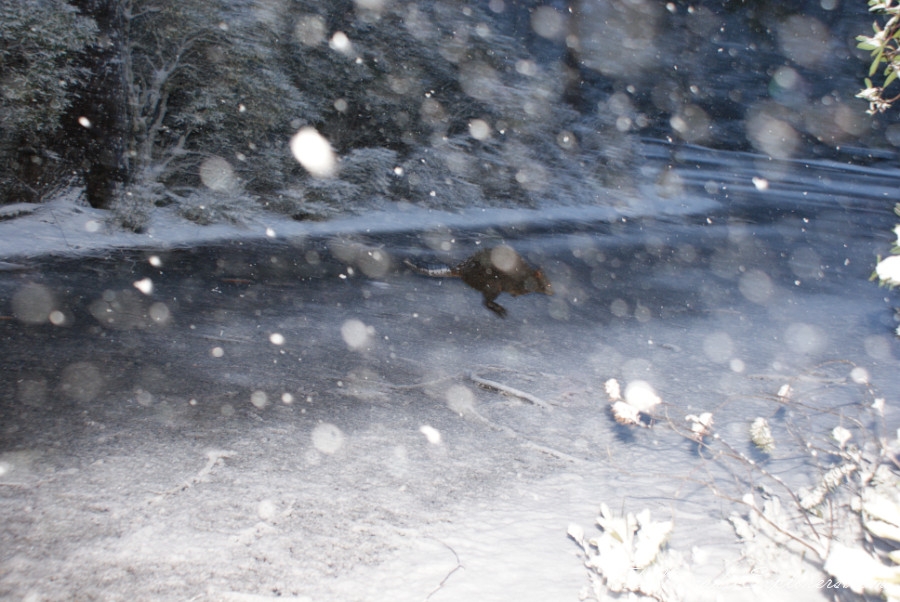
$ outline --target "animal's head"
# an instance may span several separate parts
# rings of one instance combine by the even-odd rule
[[[551,284],[544,274],[542,270],[538,269],[533,272],[533,287],[529,286],[529,289],[539,293],[543,293],[549,295],[554,295]],[[528,285],[532,284],[530,281]]]

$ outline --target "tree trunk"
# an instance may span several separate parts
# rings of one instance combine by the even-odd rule
[[[85,184],[87,200],[93,208],[108,208],[112,203],[118,185],[129,178],[125,144],[127,113],[121,66],[121,56],[124,49],[121,0],[75,0],[71,2],[84,14],[93,18],[98,26],[98,42],[87,50],[84,62],[89,74],[83,89],[78,90],[77,99],[72,108],[71,118],[67,120],[67,136],[80,155],[80,164]]]

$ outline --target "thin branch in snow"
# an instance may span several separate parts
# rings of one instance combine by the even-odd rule
[[[477,411],[474,407],[466,408],[465,414],[474,418],[493,429],[506,434],[511,438],[519,441],[525,447],[573,464],[585,464],[584,460],[566,453],[544,445],[536,443],[521,434],[511,427],[497,423],[487,418]]]
[[[454,376],[446,376],[429,381],[407,385],[391,385],[392,389],[400,391],[425,388],[437,385],[453,380],[458,377]]]
[[[434,540],[446,547],[454,556],[456,561],[456,566],[450,570],[432,592],[427,595],[425,599],[427,601],[436,593],[441,590],[453,574],[459,570],[464,568],[456,551],[451,546],[440,540]]]
[[[553,409],[549,403],[531,394],[497,382],[482,378],[473,372],[466,375],[470,380],[484,388],[494,390],[523,399],[548,411]]]
[[[216,464],[221,460],[234,456],[235,452],[224,450],[211,450],[206,453],[207,459],[206,465],[195,475],[181,484],[166,491],[150,500],[149,504],[156,504],[161,502],[167,497],[188,489],[199,483],[203,482],[210,473]]]

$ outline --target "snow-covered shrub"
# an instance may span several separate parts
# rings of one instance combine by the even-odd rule
[[[622,594],[628,592],[660,600],[677,599],[670,597],[672,580],[671,572],[685,567],[685,563],[680,553],[667,549],[663,549],[674,526],[673,521],[652,521],[648,508],[637,514],[629,513],[624,516],[615,516],[606,504],[602,504],[596,523],[602,532],[596,537],[587,536],[580,526],[573,524],[568,527],[568,535],[582,548],[592,585],[593,595],[599,600],[606,599],[608,593]]]
[[[115,201],[112,208],[113,215],[112,219],[113,223],[122,228],[138,233],[143,232],[149,223],[150,213],[150,208],[157,204],[164,196],[164,188],[160,182],[140,187],[130,185]]]
[[[900,432],[893,437],[883,436],[883,417],[886,401],[869,382],[865,369],[847,366],[847,362],[831,362],[784,384],[764,403],[776,409],[768,416],[758,416],[746,425],[746,440],[733,439],[740,429],[716,427],[716,411],[651,424],[637,420],[638,409],[627,405],[616,379],[606,380],[605,387],[616,421],[623,425],[673,429],[694,444],[700,460],[707,463],[705,486],[733,508],[728,519],[742,546],[740,556],[751,570],[728,569],[719,577],[722,585],[758,588],[761,593],[788,578],[794,587],[822,588],[824,583],[842,600],[850,593],[881,596],[888,600],[900,600],[900,464],[896,461],[900,450]],[[569,528],[569,535],[583,547],[595,597],[602,600],[610,592],[630,592],[658,600],[690,599],[689,578],[680,575],[690,568],[668,549],[656,561],[666,567],[667,588],[661,589],[647,569],[653,565],[637,561],[641,529],[652,523],[629,516],[615,519],[604,505],[598,522],[603,530],[602,538],[588,539],[578,526]],[[845,396],[834,410],[824,409],[818,398],[826,387],[830,394]],[[803,426],[819,424],[833,417],[835,425],[828,431]],[[807,473],[796,469],[796,461],[803,458]],[[783,472],[781,462],[789,462],[793,469]],[[662,528],[655,524],[648,535]]]
[[[900,284],[900,223],[893,229],[897,237],[897,241],[891,250],[892,254],[885,258],[880,258],[871,278],[879,280],[881,284],[892,288]],[[893,210],[900,217],[900,204],[897,204]],[[896,334],[900,337],[900,325],[896,330]]]
[[[380,147],[378,148],[361,148],[350,151],[342,160],[340,166],[340,177],[350,183],[362,187],[366,194],[387,197],[391,195],[393,187],[397,179],[396,171],[398,164],[398,152],[387,148]]]
[[[745,556],[752,562],[767,563],[793,567],[794,574],[810,573],[809,582],[816,582],[815,572],[820,572],[841,588],[858,593],[880,593],[888,599],[897,599],[898,592],[890,590],[900,574],[896,564],[900,557],[895,551],[900,540],[900,497],[900,473],[894,459],[900,441],[883,439],[877,435],[885,401],[865,382],[860,382],[865,386],[868,402],[861,400],[834,417],[840,421],[824,439],[810,432],[787,432],[780,435],[795,437],[806,448],[811,464],[817,467],[818,474],[806,487],[787,483],[761,463],[754,461],[720,438],[707,448],[721,461],[734,464],[734,470],[756,475],[759,481],[739,499],[745,511],[732,513],[730,520],[743,543]],[[758,418],[755,423],[754,442],[771,455],[775,450],[775,440],[767,422],[764,430]],[[790,402],[797,423],[805,412],[818,414],[822,411],[812,405],[806,406],[798,395]],[[870,546],[873,536],[888,545]],[[713,451],[717,446],[726,453]]]
[[[176,205],[178,213],[186,219],[200,225],[208,225],[216,223],[231,223],[238,224],[245,223],[248,216],[248,211],[256,204],[255,200],[244,194],[236,194],[212,191],[199,190],[179,199]]]

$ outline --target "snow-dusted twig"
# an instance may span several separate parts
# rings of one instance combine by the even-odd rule
[[[720,437],[715,440],[728,450],[731,457],[738,460],[755,471],[779,485],[792,501],[798,509],[803,509],[803,505],[797,494],[778,476],[769,471],[758,463]],[[818,549],[812,544],[783,529],[771,521],[761,512],[753,506],[749,506],[756,511],[759,516],[777,530],[792,539],[805,546],[823,558],[822,551]],[[801,516],[817,540],[821,542],[823,538],[813,524],[807,512],[801,512]],[[702,447],[713,451],[710,445],[703,443]],[[742,501],[745,505],[749,505]]]
[[[214,467],[220,460],[234,456],[235,452],[224,450],[211,450],[206,453],[207,459],[206,465],[195,475],[181,484],[170,489],[150,500],[149,504],[154,504],[159,503],[167,497],[188,489],[199,483],[203,482],[210,473]]]
[[[513,439],[520,441],[523,446],[556,458],[565,461],[575,464],[585,464],[584,460],[547,446],[536,443],[519,433],[514,429],[508,426],[496,423],[485,417],[472,407],[467,410],[468,414],[495,430],[506,433]]]
[[[586,461],[571,455],[543,445],[537,444],[524,438],[523,444],[527,447],[556,458],[574,464],[584,464]]]
[[[455,376],[447,376],[439,378],[433,380],[424,382],[407,385],[391,385],[392,389],[400,391],[417,389],[429,387],[445,383],[456,378]]]
[[[497,382],[482,378],[473,372],[466,374],[471,381],[484,388],[498,391],[527,401],[537,406],[547,410],[553,410],[549,403],[531,394]]]
[[[449,571],[435,588],[426,596],[425,601],[429,600],[432,596],[442,589],[453,574],[459,570],[464,568],[456,551],[451,546],[440,540],[434,540],[446,547],[454,556],[456,561],[456,566]]]

